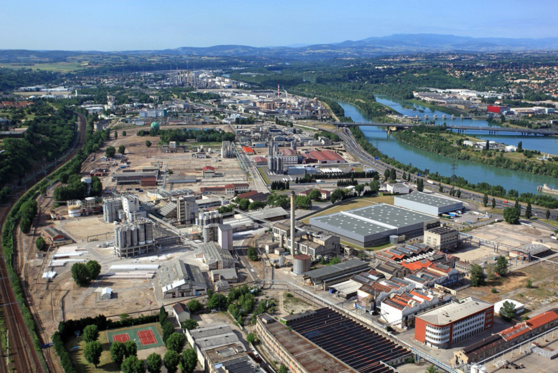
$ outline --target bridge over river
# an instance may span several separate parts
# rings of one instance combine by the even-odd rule
[[[464,133],[467,131],[482,131],[487,132],[490,134],[496,134],[501,132],[506,133],[519,133],[522,135],[530,135],[553,136],[558,135],[558,130],[554,129],[533,129],[525,128],[495,127],[463,125],[446,125],[445,128],[455,130],[460,133]],[[330,122],[338,127],[365,126],[396,128],[409,128],[421,126],[439,127],[441,125],[404,123],[383,123],[373,122],[369,123],[347,122]]]

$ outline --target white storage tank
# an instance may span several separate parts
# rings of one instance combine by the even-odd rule
[[[92,178],[90,177],[85,176],[87,177],[82,177],[81,180],[82,183],[91,184],[92,182]]]

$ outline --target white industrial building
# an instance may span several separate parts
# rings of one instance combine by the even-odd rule
[[[429,293],[416,289],[411,290],[411,291],[400,294],[395,293],[386,298],[381,302],[380,309],[380,317],[389,325],[401,328],[413,325],[415,316],[420,312],[434,307],[440,303],[440,299],[432,293]]]
[[[191,330],[185,330],[186,337],[189,343],[197,354],[199,364],[201,365],[202,369],[206,369],[206,361],[204,352],[207,350],[223,346],[233,345],[237,351],[246,351],[246,349],[236,334],[229,325],[223,324],[211,324],[213,325],[198,328]]]
[[[221,224],[218,228],[218,244],[225,250],[233,251],[233,229],[231,225],[227,224]]]
[[[386,189],[388,193],[395,194],[407,194],[410,192],[410,188],[406,185],[402,183],[390,183],[386,184]]]
[[[203,295],[207,293],[208,286],[199,267],[185,263],[181,260],[175,259],[170,262],[162,266],[159,271],[159,280],[164,298],[171,298],[193,296]]]
[[[463,209],[463,203],[458,200],[445,197],[438,195],[428,194],[416,191],[412,193],[404,195],[394,196],[394,206],[401,207],[435,216],[446,213]]]

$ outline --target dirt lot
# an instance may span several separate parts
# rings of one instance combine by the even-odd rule
[[[558,259],[554,259],[547,262],[540,262],[519,270],[510,273],[504,278],[497,278],[492,281],[488,281],[486,286],[480,287],[472,287],[459,292],[459,297],[473,296],[493,303],[503,299],[513,299],[525,304],[526,312],[535,311],[539,311],[545,307],[550,307],[558,302]],[[527,288],[527,283],[529,279],[532,281],[532,288]],[[497,293],[491,290],[496,289]]]
[[[118,139],[107,142],[105,147],[98,151],[95,155],[95,161],[91,162],[91,156],[84,164],[83,172],[88,172],[94,169],[108,169],[110,173],[101,178],[104,188],[111,188],[116,185],[112,180],[112,173],[121,171],[121,155],[117,153],[114,160],[109,162],[101,161],[107,146],[113,146],[118,150],[119,146],[124,146],[126,150],[124,155],[127,159],[127,168],[134,169],[139,169],[143,167],[158,167],[162,170],[167,169],[172,170],[172,177],[179,176],[197,177],[199,181],[202,177],[202,170],[205,165],[215,167],[216,177],[209,179],[203,179],[203,183],[185,184],[167,184],[167,189],[189,188],[198,191],[201,186],[218,186],[230,183],[247,181],[246,173],[242,171],[236,159],[221,159],[220,154],[221,144],[204,144],[205,149],[212,148],[211,154],[205,159],[198,159],[193,156],[193,149],[197,148],[200,144],[189,142],[185,142],[188,152],[164,153],[158,145],[159,137],[143,136],[136,136],[136,129],[127,129],[127,136],[122,136],[120,129]],[[127,186],[119,186],[118,191],[124,191],[128,188],[136,188],[140,185],[129,185]],[[153,145],[149,148],[144,144],[148,139]],[[157,189],[152,187],[141,189],[145,191]],[[223,126],[224,131],[229,126]]]

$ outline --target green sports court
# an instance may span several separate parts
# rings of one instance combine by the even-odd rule
[[[142,350],[162,346],[164,345],[161,334],[158,330],[156,324],[145,324],[147,325],[142,325],[118,329],[107,331],[107,336],[110,345],[114,342],[120,342],[124,343],[129,340],[136,342],[138,350]]]

